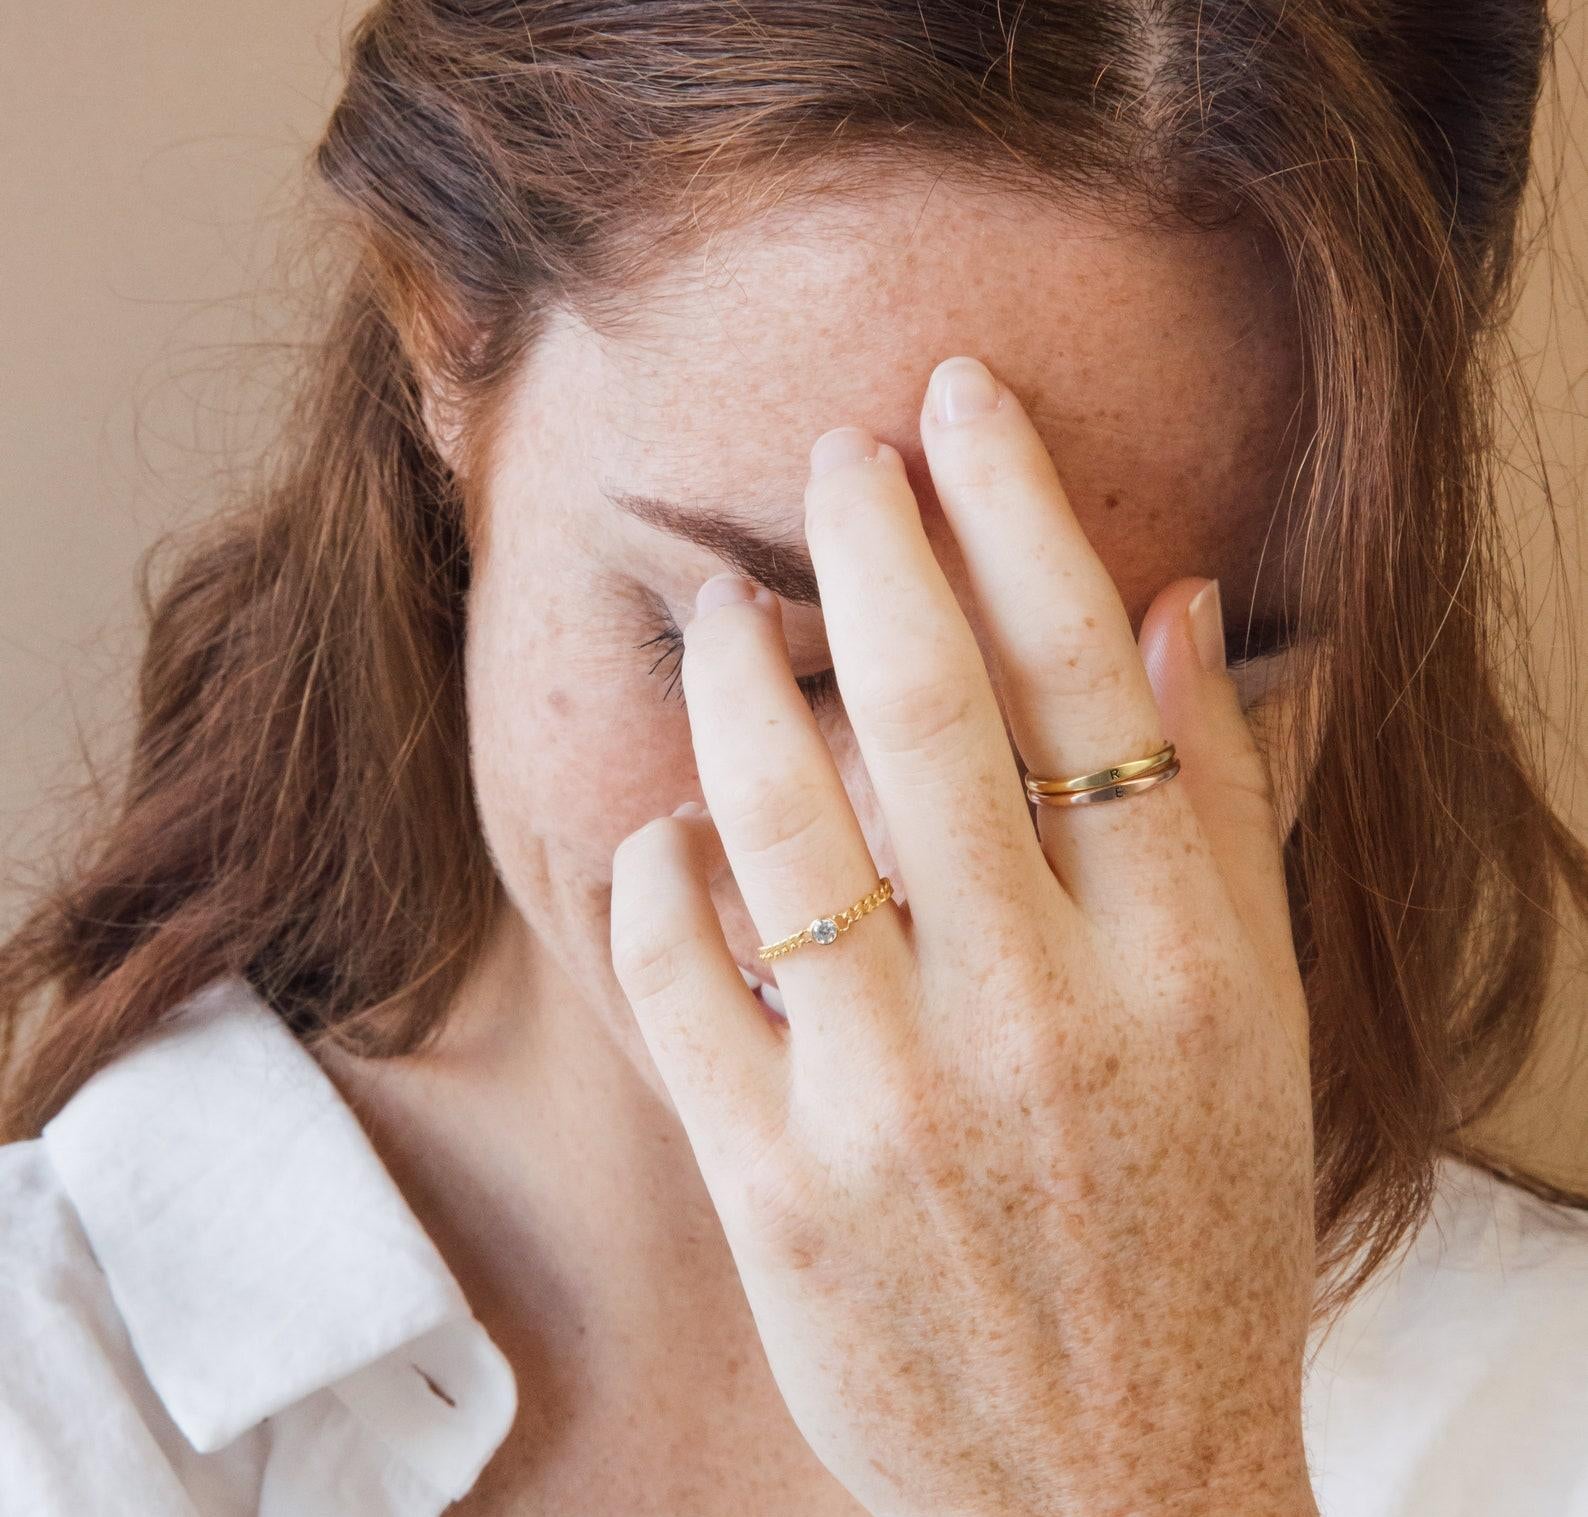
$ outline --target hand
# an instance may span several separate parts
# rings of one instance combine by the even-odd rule
[[[1313,1289],[1312,1144],[1305,999],[1291,943],[1273,795],[1222,659],[1205,669],[1184,610],[1199,581],[1177,581],[1156,599],[1137,645],[1118,591],[1082,532],[1048,454],[1014,395],[993,380],[997,408],[948,423],[923,406],[922,443],[1001,677],[996,692],[973,631],[931,549],[899,453],[852,428],[826,434],[814,454],[805,518],[838,685],[908,889],[908,906],[885,903],[836,938],[775,960],[790,1025],[776,1029],[743,983],[710,898],[712,872],[729,866],[764,943],[870,892],[877,871],[830,751],[792,677],[775,600],[765,593],[698,613],[686,628],[682,678],[709,819],[662,818],[624,839],[613,860],[613,966],[677,1109],[724,1227],[776,1380],[799,1430],[842,1484],[873,1514],[963,1514],[1314,1513],[1300,1432],[1300,1383]],[[1067,777],[1152,752],[1165,737],[1177,744],[1181,774],[1121,800],[1030,812],[1015,751],[1034,774]]]

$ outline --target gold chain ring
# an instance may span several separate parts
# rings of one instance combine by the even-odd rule
[[[857,921],[892,897],[893,889],[891,878],[879,875],[878,885],[871,892],[849,907],[831,916],[818,918],[795,934],[759,948],[758,955],[764,962],[783,956],[808,943],[825,946],[834,943],[841,932],[845,931]]]

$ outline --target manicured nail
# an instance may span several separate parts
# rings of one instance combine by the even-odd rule
[[[868,460],[876,456],[877,442],[867,429],[855,426],[842,426],[828,431],[821,435],[812,447],[810,457],[810,475],[814,479],[844,464]]]
[[[1001,394],[999,385],[987,368],[974,357],[958,356],[941,362],[934,371],[929,387],[934,412],[939,423],[950,424],[990,413],[998,407]]]
[[[744,577],[730,572],[723,572],[708,579],[698,588],[695,605],[695,615],[698,616],[724,605],[753,600],[758,585]]]
[[[1219,582],[1215,577],[1194,595],[1188,605],[1187,612],[1192,638],[1204,668],[1210,672],[1223,672],[1226,668],[1226,653]]]

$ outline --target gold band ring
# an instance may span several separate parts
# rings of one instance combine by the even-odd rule
[[[1057,779],[1025,774],[1024,782],[1028,799],[1035,804],[1062,805],[1119,798],[1173,777],[1179,767],[1172,742],[1166,742],[1151,755],[1074,777]]]
[[[831,916],[818,918],[795,934],[759,948],[758,955],[763,961],[778,958],[808,943],[829,945],[856,921],[892,897],[893,889],[891,879],[885,875],[879,877],[876,888],[851,906]]]
[[[1038,805],[1063,806],[1095,803],[1120,798],[1150,788],[1171,778],[1179,772],[1180,765],[1177,759],[1155,770],[1081,791],[1033,794],[1028,790],[1031,800]]]
[[[1024,782],[1030,801],[1044,805],[1070,805],[1095,803],[1124,797],[1174,777],[1180,768],[1172,743],[1166,743],[1152,755],[1073,778],[1058,780],[1027,775]],[[892,879],[882,874],[875,888],[849,907],[830,916],[819,917],[792,935],[757,948],[758,957],[763,961],[774,960],[810,943],[827,947],[859,919],[893,897]]]

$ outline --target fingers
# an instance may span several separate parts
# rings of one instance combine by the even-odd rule
[[[769,1143],[786,1113],[783,1039],[763,1015],[729,951],[710,895],[711,853],[716,849],[709,818],[672,816],[655,820],[622,840],[613,855],[610,939],[613,970],[632,1006],[642,1034],[710,1183],[714,1174],[727,1175],[748,1135]]]
[[[819,581],[829,647],[844,704],[910,892],[910,911],[918,953],[966,947],[981,958],[1010,943],[1010,932],[1033,920],[1032,912],[1066,906],[1037,844],[1016,761],[976,638],[930,546],[900,454],[862,429],[849,427],[824,434],[816,453],[829,449],[826,468],[814,472],[806,490],[806,538]]]
[[[1224,666],[1224,635],[1216,581],[1185,579],[1174,582],[1158,595],[1143,620],[1140,645],[1167,732],[1182,760],[1181,782],[1230,903],[1263,958],[1275,971],[1296,961],[1284,871],[1283,839],[1269,771],[1240,702],[1238,688]],[[1304,1007],[1300,996],[1284,999],[1284,1003]],[[1301,1047],[1305,1048],[1305,1023],[1298,1023]]]
[[[696,614],[686,625],[682,676],[703,796],[762,944],[788,938],[817,919],[837,915],[874,891],[879,879],[866,839],[825,739],[791,671],[775,597],[758,587],[753,599],[721,600],[736,586],[749,589],[749,582],[722,575],[702,587]],[[886,902],[849,925],[831,943],[811,942],[771,961],[747,966],[776,982],[787,1006],[796,1055],[831,1038],[854,1039],[862,1021],[890,1010],[868,991],[904,985],[910,956],[897,906]]]
[[[1009,728],[1027,769],[1042,777],[1067,778],[1147,756],[1161,747],[1166,734],[1119,591],[1076,518],[1047,449],[1015,396],[974,359],[956,356],[934,370],[920,425],[933,484],[955,538],[994,647]],[[1092,917],[1142,912],[1172,904],[1200,847],[1193,813],[1177,778],[1101,803],[1036,808],[1042,851],[1072,897]]]
[[[931,548],[900,454],[859,427],[838,427],[817,440],[805,499],[806,535],[821,594],[837,683],[910,896],[909,916],[886,901],[825,944],[810,941],[756,970],[777,981],[789,1010],[794,1073],[895,1047],[896,1024],[939,949],[964,965],[1024,952],[1083,912],[1139,952],[1227,928],[1232,899],[1277,952],[1292,960],[1275,821],[1263,804],[1263,768],[1228,674],[1200,666],[1185,615],[1197,582],[1186,581],[1154,611],[1151,677],[1115,585],[1076,521],[1048,454],[1015,398],[971,359],[940,364],[921,421],[929,468],[967,569],[1003,686],[1001,707],[976,637]],[[761,943],[777,941],[854,906],[876,889],[877,869],[830,749],[790,669],[776,598],[725,574],[708,582],[684,631],[683,681],[701,786],[722,848]],[[736,1009],[713,1025],[766,1026],[744,990],[703,887],[674,882],[666,927],[630,927],[629,975],[664,1048],[681,1046],[691,1025],[687,996],[713,986]],[[1039,834],[1021,783],[1021,760],[1036,773],[1064,777],[1148,755],[1167,737],[1178,745],[1181,773],[1162,784],[1094,805],[1038,809]],[[990,409],[945,402],[937,382],[966,367],[989,388]],[[708,946],[684,946],[692,923]],[[749,1064],[753,1044],[739,1043],[735,1061]]]

